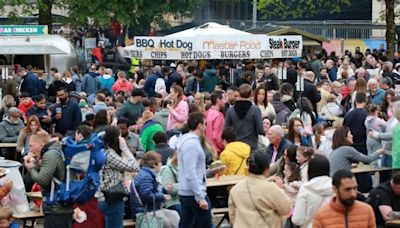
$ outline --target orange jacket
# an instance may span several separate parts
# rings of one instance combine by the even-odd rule
[[[352,228],[376,228],[375,220],[375,216],[372,207],[365,203],[356,200],[352,206],[345,212],[343,207],[339,206],[335,201],[337,200],[336,196],[332,198],[330,203],[320,208],[315,215],[313,219],[313,228],[341,228],[345,227]],[[347,226],[345,225],[347,221]]]

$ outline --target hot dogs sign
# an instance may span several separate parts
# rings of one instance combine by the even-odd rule
[[[300,57],[302,54],[302,36],[278,36],[256,35],[240,35],[238,36],[219,36],[207,37],[203,36],[178,38],[174,37],[134,37],[134,45],[125,48],[125,57],[135,57],[141,59],[185,60],[208,59],[263,59]]]

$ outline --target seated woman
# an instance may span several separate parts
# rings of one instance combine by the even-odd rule
[[[307,177],[309,162],[311,158],[314,154],[314,150],[312,148],[308,147],[298,147],[296,155],[296,159],[298,164],[300,165],[301,179],[302,182],[306,182],[308,179],[308,175]]]
[[[161,185],[166,186],[167,192],[171,197],[172,198],[165,203],[165,207],[168,209],[177,211],[181,216],[181,207],[178,195],[178,189],[179,185],[178,180],[178,164],[177,153],[175,152],[169,160],[168,158],[167,164],[163,166],[162,167],[160,173],[161,181]]]
[[[275,175],[280,177],[283,179],[285,175],[284,174],[284,168],[286,163],[288,163],[292,162],[297,163],[296,157],[297,151],[298,146],[293,144],[289,144],[285,149],[283,155],[271,168],[269,174],[269,176],[271,176]]]
[[[332,180],[329,176],[330,165],[328,159],[323,155],[317,154],[309,161],[308,174],[308,181],[301,186],[297,196],[291,220],[294,224],[299,226],[302,228],[311,228],[312,226],[311,222],[314,215],[317,210],[322,206],[328,203],[334,194],[332,188]]]
[[[44,130],[43,130],[40,124],[39,118],[35,115],[33,115],[28,118],[26,127],[21,130],[18,137],[16,151],[20,153],[23,155],[27,154],[29,149],[29,137],[33,134],[39,133],[39,132],[47,134],[48,133]]]
[[[310,133],[305,131],[303,122],[300,118],[296,117],[293,117],[289,122],[287,137],[288,140],[294,144],[300,146],[307,146],[312,147],[312,140],[310,136]]]
[[[138,214],[141,213],[151,212],[155,211],[156,215],[164,217],[164,227],[178,227],[180,218],[178,213],[175,211],[167,209],[162,209],[162,204],[167,201],[171,199],[171,196],[167,194],[167,190],[171,190],[172,185],[164,186],[167,188],[160,188],[156,178],[157,173],[159,173],[162,165],[161,160],[161,155],[153,151],[149,151],[143,156],[142,161],[142,168],[135,177],[131,185],[131,193],[130,193],[132,213],[136,215],[136,219],[139,220]],[[141,227],[141,224],[137,224],[137,227]],[[141,221],[136,221],[139,223]]]

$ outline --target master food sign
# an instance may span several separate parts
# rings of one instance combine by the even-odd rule
[[[278,36],[256,35],[241,35],[239,36],[198,36],[194,38],[156,37],[134,37],[134,45],[125,48],[125,56],[145,59],[187,60],[206,59],[257,59],[280,58],[289,58],[302,56],[302,36]]]

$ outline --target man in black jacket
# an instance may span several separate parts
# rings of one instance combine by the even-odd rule
[[[18,76],[22,77],[22,78],[19,89],[19,94],[24,93],[22,92],[27,92],[30,96],[34,98],[37,94],[38,96],[38,88],[37,90],[38,83],[38,79],[35,74],[31,72],[26,72],[28,71],[24,68],[22,67],[18,69]]]
[[[318,115],[317,110],[317,104],[321,99],[321,95],[317,88],[314,84],[313,82],[315,79],[315,74],[311,71],[307,71],[304,76],[304,90],[302,93],[302,97],[307,97],[311,102],[313,106],[313,111],[315,112],[316,116]]]

